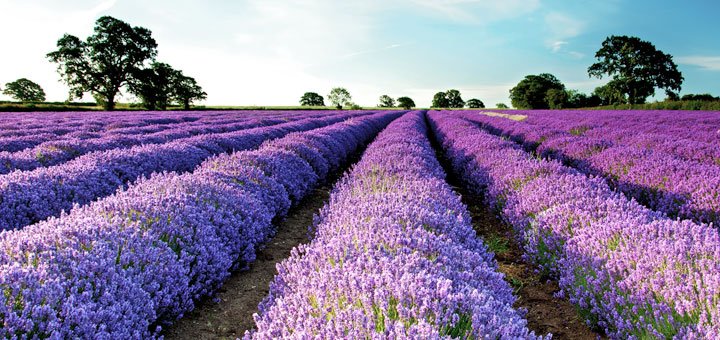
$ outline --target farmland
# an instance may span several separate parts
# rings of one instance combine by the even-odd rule
[[[0,335],[7,338],[313,338],[596,338],[720,338],[720,112],[535,110],[486,112],[477,110],[407,111],[359,110],[255,111],[24,112],[0,115],[0,313],[4,320]]]

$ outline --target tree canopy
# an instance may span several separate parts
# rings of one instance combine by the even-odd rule
[[[466,106],[469,108],[485,108],[485,107],[484,103],[481,100],[474,98],[472,99],[471,99],[466,102]]]
[[[58,71],[64,81],[70,88],[70,98],[82,98],[83,94],[90,92],[94,97],[102,99],[106,110],[114,110],[117,95],[128,82],[131,76],[144,66],[146,62],[154,59],[157,54],[157,44],[148,29],[140,27],[133,27],[122,21],[109,16],[103,16],[96,21],[93,34],[84,41],[73,35],[66,34],[57,41],[57,50],[47,54],[48,60],[58,64]]]
[[[387,95],[381,95],[379,99],[379,103],[378,107],[395,107],[395,100],[389,96]]]
[[[129,82],[129,91],[142,100],[144,107],[151,110],[164,110],[173,102],[183,105],[184,109],[188,110],[192,101],[205,99],[207,95],[196,82],[195,79],[184,75],[181,70],[177,70],[165,63],[157,62],[153,62],[149,68],[141,69],[134,72]]]
[[[207,98],[207,93],[198,85],[196,80],[192,77],[184,75],[180,70],[174,79],[171,95],[172,100],[181,104],[185,110],[189,109],[193,101],[204,100]]]
[[[136,70],[133,76],[129,83],[130,92],[134,94],[141,99],[146,109],[153,110],[164,110],[170,103],[173,90],[173,83],[177,77],[178,70],[173,69],[169,64],[158,62],[153,62],[149,68]]]
[[[307,92],[302,95],[302,96],[300,100],[300,105],[303,106],[325,106],[324,99],[322,96],[317,93],[313,92]]]
[[[439,108],[461,108],[465,106],[465,102],[462,100],[461,95],[459,91],[455,89],[451,89],[444,92],[439,92],[434,95],[432,103],[432,107]]]
[[[410,98],[405,96],[397,98],[397,102],[398,106],[408,110],[416,106],[415,102]]]
[[[554,89],[565,91],[565,87],[554,75],[546,73],[536,75],[528,75],[510,90],[510,97],[512,105],[516,108],[521,109],[547,109],[550,107],[547,99],[547,94],[549,90]]]
[[[21,78],[5,84],[5,87],[2,93],[22,102],[44,102],[47,96],[41,86],[36,83],[25,78]]]
[[[599,105],[611,105],[622,104],[627,103],[627,99],[626,94],[619,90],[619,87],[615,85],[613,80],[608,83],[608,84],[595,88],[593,95],[598,98]]]
[[[497,103],[496,105],[496,109],[497,108],[507,109],[509,107],[504,103]]]
[[[598,61],[588,68],[588,76],[601,78],[605,75],[612,76],[612,81],[608,84],[625,96],[627,103],[632,104],[644,103],[647,97],[655,94],[655,88],[664,89],[669,96],[676,97],[681,88],[682,83],[684,79],[673,60],[672,56],[659,50],[651,43],[635,37],[623,36],[610,36],[604,40],[600,49],[596,52],[595,56]]]
[[[445,108],[449,107],[449,103],[446,97],[445,92],[437,92],[434,96],[432,102],[432,107],[437,108]]]
[[[352,102],[351,96],[347,89],[339,87],[332,88],[328,96],[328,100],[332,103],[332,105],[340,109],[345,106],[349,106]]]

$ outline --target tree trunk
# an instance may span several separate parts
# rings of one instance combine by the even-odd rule
[[[115,108],[115,93],[110,93],[112,94],[108,94],[106,100],[104,104],[104,109],[107,111],[113,111]]]
[[[184,99],[183,102],[184,106],[184,110],[189,110],[190,108],[190,100],[188,99]]]

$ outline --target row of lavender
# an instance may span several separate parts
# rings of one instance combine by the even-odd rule
[[[15,112],[11,113],[0,113],[0,137],[14,137],[42,134],[52,134],[60,136],[80,130],[91,132],[109,131],[114,129],[130,127],[138,127],[156,124],[172,124],[191,120],[210,115],[215,116],[215,112],[192,113],[186,112],[156,111],[127,111],[123,112],[48,112],[40,113],[36,112],[22,113]]]
[[[673,221],[644,207],[614,191],[600,178],[588,177],[553,160],[538,160],[522,150],[518,145],[487,133],[471,122],[452,115],[433,112],[428,116],[455,170],[473,191],[484,193],[487,203],[497,207],[507,221],[513,226],[528,258],[534,261],[548,274],[558,278],[563,292],[580,310],[589,323],[602,328],[613,338],[720,338],[720,237],[714,228],[685,221]]]
[[[615,188],[654,210],[665,213],[672,217],[691,219],[698,222],[719,224],[720,220],[720,165],[683,159],[659,149],[639,147],[631,144],[625,144],[607,139],[605,133],[585,134],[571,130],[561,130],[548,126],[532,124],[468,112],[462,113],[464,117],[483,124],[485,128],[499,134],[506,135],[532,149],[542,156],[557,158],[585,173],[605,177]],[[715,141],[714,150],[720,149]],[[671,140],[672,136],[666,136],[666,140]],[[544,113],[534,113],[538,117]],[[625,124],[620,121],[615,124]]]
[[[647,111],[623,110],[603,111],[565,110],[561,111],[555,110],[534,110],[530,111],[512,111],[529,116],[527,122],[531,123],[552,124],[559,128],[576,126],[590,129],[610,127],[642,135],[657,135],[672,136],[680,141],[687,140],[702,142],[716,142],[720,140],[720,136],[717,131],[720,124],[720,117],[717,111],[687,111],[680,113],[676,111],[661,111],[655,110]]]
[[[204,160],[213,155],[256,148],[265,140],[281,137],[288,133],[316,128],[344,120],[358,114],[336,113],[317,118],[309,118],[276,125],[265,126],[223,133],[206,134],[162,144],[141,145],[130,148],[91,153],[55,167],[42,168],[27,172],[14,172],[0,177],[0,230],[17,229],[53,216],[58,216],[63,210],[68,211],[75,205],[84,205],[99,198],[107,196],[140,177],[163,171],[187,172],[193,170]]]
[[[0,287],[4,293],[0,298],[0,314],[4,318],[0,333],[4,337],[35,338],[145,338],[158,336],[162,325],[172,321],[191,309],[197,299],[214,291],[228,276],[231,270],[244,267],[255,259],[255,251],[273,233],[272,220],[283,215],[329,171],[335,170],[342,160],[372,137],[400,113],[385,112],[355,118],[326,127],[302,133],[295,133],[263,145],[259,150],[222,155],[209,159],[194,172],[186,174],[162,173],[139,181],[126,190],[65,215],[24,229],[0,234]]]
[[[257,126],[276,124],[295,119],[317,117],[317,113],[282,113],[259,118],[251,116],[231,114],[224,116],[205,117],[201,119],[173,124],[164,124],[150,125],[113,130],[103,133],[91,133],[81,130],[77,130],[64,136],[44,135],[33,135],[30,141],[27,137],[5,138],[5,143],[17,147],[26,146],[39,142],[39,143],[19,151],[6,150],[0,143],[0,170],[0,174],[5,174],[17,170],[26,171],[63,163],[88,153],[148,144],[158,144],[202,134],[230,132]]]
[[[405,338],[428,339],[446,337],[469,338],[534,338],[521,314],[512,308],[515,299],[511,289],[498,272],[493,256],[476,236],[471,226],[469,214],[459,198],[444,181],[444,173],[427,138],[427,130],[422,113],[409,113],[390,124],[367,149],[360,162],[336,186],[315,227],[316,233],[312,243],[294,248],[290,257],[277,266],[279,273],[271,284],[269,296],[261,303],[259,315],[254,315],[258,330],[246,334],[246,338],[322,338],[326,339],[361,338]]]
[[[157,128],[198,121],[202,117],[194,116],[185,116],[180,118],[166,119],[160,121],[151,118],[152,125],[145,119],[136,118],[133,124],[129,122],[106,124],[96,122],[56,121],[52,119],[46,119],[37,123],[39,127],[34,124],[25,125],[9,122],[5,119],[0,126],[0,149],[4,152],[17,152],[40,144],[47,141],[69,138],[76,138],[81,139],[92,138],[105,133],[121,133],[125,131],[140,130],[151,127]],[[123,127],[115,127],[116,124]]]
[[[594,138],[601,138],[614,145],[623,145],[658,151],[687,160],[693,160],[710,164],[720,164],[720,150],[716,147],[720,141],[720,112],[705,111],[679,114],[675,112],[653,111],[574,111],[517,111],[528,116],[524,123],[540,126],[549,131],[560,134],[582,135]]]

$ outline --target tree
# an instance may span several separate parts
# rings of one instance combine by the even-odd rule
[[[324,102],[324,98],[320,95],[314,92],[307,92],[301,97],[300,102],[301,106],[325,106]]]
[[[446,91],[445,95],[448,102],[448,107],[451,108],[463,108],[465,105],[465,103],[461,97],[460,91],[453,89],[450,90]]]
[[[175,102],[177,102],[183,105],[184,110],[189,110],[193,101],[204,100],[207,98],[207,93],[199,86],[194,78],[184,75],[182,72],[178,72],[172,83],[171,99]]]
[[[552,88],[554,89],[549,89],[546,93],[546,97],[545,99],[550,109],[561,109],[567,107],[568,99],[568,93],[564,90],[558,89]]]
[[[610,36],[604,40],[600,49],[596,52],[595,56],[598,61],[588,68],[588,75],[600,78],[607,74],[612,77],[614,88],[622,92],[627,99],[627,103],[632,104],[644,103],[647,97],[654,95],[656,87],[675,94],[680,91],[682,83],[684,79],[673,61],[672,56],[656,49],[654,45],[647,41],[642,40],[636,37],[620,36]]]
[[[142,100],[144,107],[150,110],[164,110],[173,102],[183,105],[184,109],[189,109],[192,101],[205,99],[207,95],[197,83],[194,78],[186,76],[179,70],[173,69],[169,64],[158,62],[153,62],[149,68],[136,70],[132,75],[128,83],[130,92],[134,94]]]
[[[445,108],[449,107],[449,103],[446,96],[445,92],[437,92],[434,96],[432,102],[432,107],[437,108]]]
[[[720,97],[716,97],[711,95],[711,94],[706,93],[704,94],[689,94],[683,95],[681,99],[679,100],[686,101],[720,101]]]
[[[549,105],[547,101],[547,92],[552,89],[565,90],[565,86],[552,74],[545,73],[537,75],[528,75],[510,90],[510,98],[513,106],[519,109],[548,109]]]
[[[387,95],[381,95],[379,99],[379,103],[378,107],[395,107],[395,100],[389,96]]]
[[[467,101],[466,104],[468,108],[485,108],[485,106],[483,102],[481,100],[473,98]]]
[[[615,85],[613,80],[608,83],[608,84],[595,88],[593,95],[598,98],[598,105],[612,105],[623,104],[627,102],[626,95],[619,89]]]
[[[172,99],[173,83],[179,75],[179,71],[175,70],[169,64],[158,62],[153,62],[149,68],[136,70],[129,81],[129,91],[142,100],[144,107],[150,110],[165,110]]]
[[[410,98],[405,96],[397,98],[397,102],[398,106],[408,110],[416,106],[415,102]]]
[[[45,101],[46,97],[44,90],[36,83],[25,78],[20,78],[13,82],[6,83],[2,93],[22,102],[41,102]]]
[[[506,109],[509,107],[506,104],[502,103],[497,103],[496,106],[497,108],[502,109]]]
[[[141,27],[133,27],[122,21],[109,16],[103,16],[96,21],[93,34],[84,41],[73,35],[65,34],[57,43],[58,50],[47,54],[48,60],[58,64],[58,71],[64,81],[70,88],[70,98],[82,98],[83,94],[89,92],[96,98],[102,98],[106,110],[113,110],[115,106],[115,99],[120,91],[128,82],[132,74],[143,67],[148,60],[153,60],[157,53],[157,45],[149,30]]]
[[[577,108],[594,107],[600,105],[600,98],[594,94],[589,96],[576,90],[568,90],[567,93],[568,99],[567,97],[566,107],[571,108]]]
[[[338,88],[333,88],[328,96],[328,100],[336,107],[341,110],[343,106],[347,106],[351,104],[352,99],[350,93],[344,88],[336,87]]]

